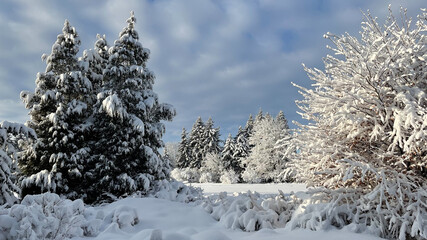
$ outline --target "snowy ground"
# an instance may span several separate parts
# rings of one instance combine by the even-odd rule
[[[99,215],[114,215],[114,212],[121,214],[119,224],[103,221],[101,228],[101,232],[96,238],[72,238],[75,239],[101,239],[105,240],[112,239],[149,240],[217,240],[240,239],[244,240],[275,239],[313,239],[320,240],[325,239],[329,240],[352,239],[381,239],[370,235],[360,234],[336,230],[315,232],[308,230],[300,229],[294,230],[286,229],[263,229],[257,232],[244,232],[240,230],[234,230],[228,229],[215,220],[199,206],[160,199],[150,198],[127,198],[102,207],[98,207],[93,209]],[[285,192],[297,191],[305,189],[304,185],[296,184],[268,184],[264,185],[256,184],[255,185],[245,184],[228,185],[224,184],[191,184],[206,190],[206,194],[212,194],[225,191],[229,194],[233,192],[245,192],[248,190],[256,190],[263,194],[276,193],[278,188]],[[134,214],[138,216],[139,222],[133,226],[129,223],[133,218]]]
[[[209,184],[203,183],[192,183],[187,185],[189,185],[202,188],[204,190],[204,194],[207,195],[217,194],[221,192],[227,192],[228,196],[236,192],[240,192],[255,191],[261,194],[278,194],[278,189],[286,193],[302,191],[306,190],[305,184],[292,183],[286,184],[232,184],[210,183]]]

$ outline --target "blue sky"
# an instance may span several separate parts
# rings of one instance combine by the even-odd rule
[[[148,66],[156,75],[155,89],[161,101],[174,105],[178,114],[172,123],[166,123],[165,142],[178,141],[183,127],[189,129],[199,115],[205,120],[211,115],[216,126],[220,126],[223,139],[230,133],[235,134],[239,125],[244,125],[249,115],[257,113],[260,108],[274,115],[283,110],[289,121],[301,121],[294,101],[301,98],[291,81],[308,88],[311,83],[300,64],[304,63],[309,67],[323,68],[322,57],[329,53],[325,46],[330,43],[322,37],[325,32],[358,34],[363,16],[361,12],[368,9],[384,23],[390,2],[397,17],[400,6],[407,7],[409,16],[415,18],[426,5],[424,0],[399,1],[367,0],[352,1],[334,0],[221,0],[178,0],[124,1],[118,0],[100,1],[2,0],[0,7],[0,120],[26,122],[28,111],[20,101],[19,94],[22,90],[34,91],[36,74],[45,70],[46,65],[40,58],[43,53],[49,53],[66,19],[77,29],[82,41],[80,56],[84,49],[92,48],[97,33],[105,34],[110,45],[114,42],[129,16],[130,11],[134,10],[137,21],[137,28],[143,46],[152,50]]]

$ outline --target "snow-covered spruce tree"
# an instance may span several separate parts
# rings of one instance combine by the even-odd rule
[[[214,124],[212,118],[210,117],[206,123],[205,128],[203,146],[204,144],[204,156],[208,153],[218,154],[221,150],[219,145],[220,141],[219,136],[220,138],[219,128],[214,128]]]
[[[246,168],[242,175],[243,180],[247,182],[252,182],[254,183],[278,181],[278,176],[284,169],[286,164],[279,156],[275,148],[276,142],[284,137],[288,130],[283,127],[283,124],[278,124],[271,116],[257,122],[254,126],[253,133],[250,139],[250,144],[254,145],[248,157],[242,160],[242,163]]]
[[[283,127],[281,128],[289,129],[288,121],[287,120],[285,116],[283,111],[281,110],[278,114],[275,119],[276,123],[281,124],[282,124]]]
[[[253,123],[254,123],[254,125],[258,123],[259,122],[261,122],[264,118],[263,112],[261,108],[260,108],[258,113],[255,117],[255,119]]]
[[[234,139],[235,143],[235,149],[234,147],[233,157],[237,163],[237,165],[234,169],[235,173],[239,175],[244,171],[244,169],[242,165],[242,160],[246,158],[249,154],[249,135],[246,127],[244,130],[241,126],[240,126],[237,134]]]
[[[202,120],[200,116],[193,125],[192,129],[189,135],[189,142],[188,142],[191,153],[191,162],[188,167],[195,168],[200,168],[204,157],[206,155],[204,151],[204,149],[205,125]]]
[[[360,39],[346,34],[338,37],[329,33],[324,36],[333,42],[331,49],[337,57],[328,55],[324,60],[325,70],[305,68],[315,88],[307,89],[300,87],[304,100],[297,102],[303,117],[313,123],[306,125],[300,125],[301,131],[298,137],[301,153],[297,155],[300,168],[298,174],[311,185],[325,187],[333,190],[323,194],[326,200],[335,198],[335,202],[322,218],[339,228],[352,222],[357,232],[367,229],[377,229],[382,237],[404,239],[409,236],[416,239],[427,239],[427,78],[427,36],[427,12],[423,9],[415,26],[411,26],[411,22],[402,9],[402,20],[396,20],[390,11],[389,20],[382,27],[368,12],[363,23]],[[320,221],[318,227],[328,225]]]
[[[235,149],[235,143],[234,139],[231,134],[229,134],[226,140],[221,153],[221,158],[222,164],[226,170],[230,170],[235,168],[237,164],[234,157],[233,157]]]
[[[91,100],[91,104],[96,104],[96,97],[99,92],[101,92],[101,89],[103,81],[103,71],[106,67],[108,62],[109,57],[108,48],[109,50],[108,44],[105,37],[98,34],[97,39],[94,45],[94,49],[84,50],[83,56],[80,60],[84,69],[87,78],[91,81],[92,85],[92,90],[93,94],[91,94],[92,98]]]
[[[73,198],[78,197],[81,191],[81,180],[84,161],[88,156],[88,150],[85,146],[85,138],[88,134],[84,124],[87,112],[87,102],[89,101],[92,85],[86,77],[76,56],[79,50],[80,40],[75,29],[66,20],[62,32],[52,47],[52,52],[48,55],[43,55],[42,59],[46,61],[47,65],[45,72],[37,74],[35,93],[22,92],[21,97],[30,111],[31,120],[27,125],[36,131],[38,139],[35,145],[24,153],[20,164],[24,178],[22,182],[22,195],[52,191]]]
[[[93,135],[97,140],[94,145],[94,153],[92,163],[93,167],[88,180],[94,183],[90,186],[87,198],[88,202],[108,200],[109,196],[113,198],[127,195],[137,191],[147,192],[156,180],[169,178],[170,167],[168,162],[160,156],[158,149],[163,147],[162,136],[164,132],[164,125],[161,120],[171,120],[175,115],[175,109],[169,104],[159,103],[157,94],[153,92],[154,74],[146,68],[146,62],[149,57],[149,50],[143,47],[139,41],[139,37],[135,27],[135,18],[133,12],[127,21],[128,25],[119,33],[119,38],[109,50],[109,59],[103,77],[102,91],[97,96],[98,100],[95,107]]]
[[[1,182],[0,190],[0,205],[6,205],[10,206],[18,202],[18,198],[17,197],[20,193],[20,189],[15,183],[12,178],[13,173],[10,169],[14,169],[13,165],[16,165],[17,154],[18,154],[16,147],[11,142],[10,136],[14,136],[22,135],[25,137],[35,139],[36,135],[34,131],[22,124],[14,123],[4,121],[0,123],[0,184]]]
[[[189,167],[191,162],[192,162],[191,150],[189,147],[189,145],[186,130],[187,129],[183,128],[181,136],[181,140],[179,144],[179,150],[178,148],[179,153],[179,157],[177,162],[176,165],[177,168],[185,168]]]

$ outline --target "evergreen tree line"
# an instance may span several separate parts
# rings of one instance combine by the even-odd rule
[[[274,119],[268,112],[264,115],[261,109],[254,119],[251,114],[244,127],[240,126],[236,136],[229,135],[225,141],[220,140],[219,128],[214,128],[211,117],[205,124],[199,116],[188,134],[184,127],[181,136],[181,140],[178,146],[176,159],[172,159],[176,168],[173,172],[173,176],[178,179],[193,182],[220,182],[231,183],[242,182],[259,183],[292,181],[287,172],[287,164],[289,160],[286,153],[290,147],[291,133],[286,119],[282,110]],[[168,151],[173,151],[167,148],[165,150],[165,156],[170,158]]]
[[[9,179],[16,174],[10,171],[16,164],[18,176],[13,184],[7,179],[7,189],[3,188],[2,196],[13,196],[12,192],[17,193],[21,192],[21,196],[46,192],[53,192],[71,199],[83,198],[88,203],[105,201],[137,192],[145,193],[151,189],[155,181],[169,178],[170,166],[169,162],[160,156],[158,149],[163,147],[162,136],[165,130],[162,120],[172,120],[176,113],[174,108],[169,104],[159,103],[157,94],[153,90],[155,75],[145,66],[150,53],[139,41],[139,36],[135,28],[136,20],[132,12],[126,26],[120,33],[119,37],[110,48],[104,36],[98,35],[93,49],[84,50],[82,58],[77,56],[81,42],[76,29],[67,21],[53,46],[50,54],[41,56],[47,65],[45,71],[37,74],[35,92],[22,91],[21,96],[32,120],[26,124],[32,131],[8,127],[0,128],[2,149],[0,156],[6,163],[1,177]],[[13,161],[9,158],[12,144],[6,145],[7,137],[2,131],[11,134],[30,134],[33,140],[27,139],[27,145]],[[8,201],[0,199],[0,204],[16,202],[17,198]],[[14,125],[2,123],[6,126]]]

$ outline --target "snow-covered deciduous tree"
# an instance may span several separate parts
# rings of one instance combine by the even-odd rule
[[[202,164],[202,168],[200,169],[201,173],[199,181],[202,182],[219,182],[220,178],[224,171],[224,168],[219,154],[211,153],[207,153]]]
[[[427,239],[427,191],[427,65],[426,61],[427,51],[427,12],[423,9],[415,26],[411,26],[411,22],[402,9],[402,20],[395,19],[391,13],[385,25],[381,26],[369,13],[365,15],[360,38],[353,37],[348,34],[337,36],[329,33],[324,36],[334,44],[330,48],[336,56],[328,55],[324,60],[325,70],[305,68],[315,88],[311,89],[299,87],[304,99],[297,102],[303,118],[313,123],[306,125],[300,125],[301,131],[298,137],[301,153],[297,155],[300,168],[298,175],[310,185],[321,186],[339,191],[353,191],[353,197],[339,198],[336,203],[355,207],[350,216],[343,215],[343,224],[350,219],[356,224],[379,228],[382,236],[388,238],[404,238],[410,236],[417,239]],[[361,199],[363,205],[349,199]],[[335,191],[328,195],[332,198]]]
[[[86,77],[76,56],[79,50],[80,40],[75,29],[66,20],[62,32],[57,38],[49,55],[43,55],[42,59],[46,61],[47,66],[45,72],[37,74],[35,93],[22,92],[21,97],[30,111],[31,120],[27,124],[36,131],[38,139],[34,147],[29,148],[23,155],[21,163],[22,172],[25,178],[22,182],[22,195],[52,191],[73,198],[78,197],[82,190],[80,185],[83,171],[84,161],[88,156],[88,149],[85,145],[87,129],[84,124],[88,113],[87,108],[90,101],[92,88],[91,82]]]
[[[286,162],[279,155],[275,147],[276,142],[285,137],[288,132],[283,123],[277,123],[272,117],[268,117],[256,122],[253,129],[253,133],[249,140],[250,144],[254,146],[247,158],[242,160],[242,165],[246,168],[242,175],[243,180],[247,182],[266,182],[279,181],[278,177],[285,168],[286,166]]]
[[[94,182],[89,189],[87,198],[89,202],[101,200],[109,194],[116,197],[127,195],[137,191],[147,192],[154,181],[164,179],[169,176],[170,169],[169,162],[160,156],[158,149],[164,146],[161,139],[165,129],[161,120],[172,120],[176,113],[174,108],[170,104],[159,103],[158,96],[153,90],[154,74],[146,68],[146,63],[149,57],[149,50],[143,47],[139,40],[139,36],[135,28],[135,18],[133,12],[127,21],[128,25],[119,33],[119,38],[109,50],[109,59],[103,74],[102,90],[98,95],[95,107],[93,136],[97,140],[94,144],[94,154],[91,161],[90,173],[88,177],[88,181]]]
[[[169,143],[165,143],[164,150],[164,157],[169,160],[170,163],[172,168],[176,167],[176,165],[180,157],[179,148],[180,144],[175,142],[167,142]]]
[[[23,135],[25,137],[35,139],[36,135],[34,131],[22,124],[14,123],[4,121],[0,123],[0,184],[1,182],[0,191],[0,206],[5,204],[10,206],[17,202],[18,202],[18,197],[20,193],[20,189],[13,180],[13,173],[11,169],[17,168],[13,166],[16,165],[18,150],[11,142],[11,136],[15,137],[19,135]]]

